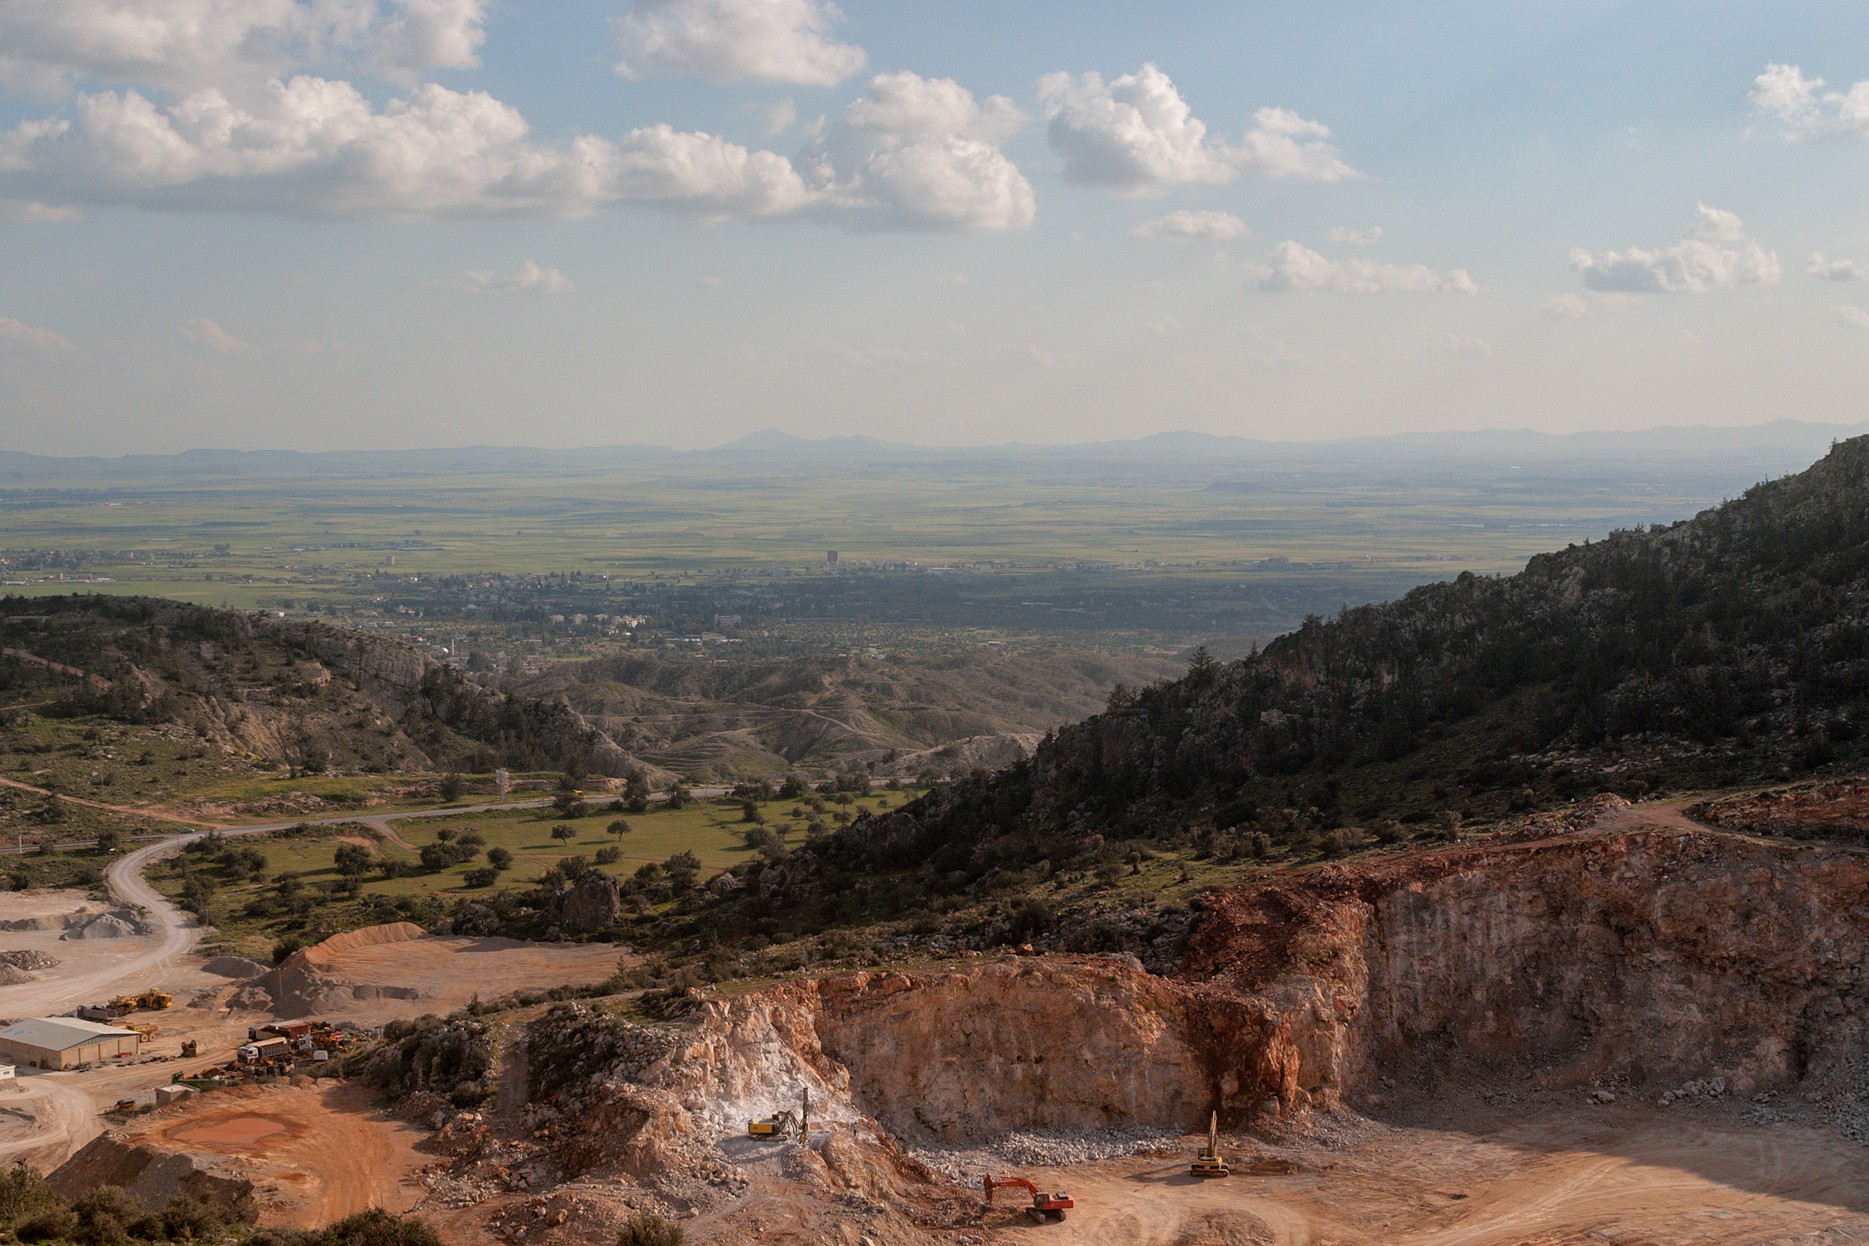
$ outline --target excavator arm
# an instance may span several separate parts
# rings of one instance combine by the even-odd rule
[[[1021,1177],[995,1177],[988,1174],[983,1177],[983,1192],[989,1206],[993,1204],[994,1190],[1002,1188],[1014,1188],[1024,1190],[1031,1195],[1031,1203],[1027,1210],[1034,1219],[1062,1220],[1066,1211],[1074,1206],[1074,1201],[1067,1193],[1043,1191],[1029,1180]]]

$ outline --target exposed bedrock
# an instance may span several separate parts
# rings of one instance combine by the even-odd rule
[[[981,961],[927,973],[874,972],[799,981],[713,1005],[687,1053],[700,1075],[691,1102],[719,1124],[793,1105],[808,1086],[824,1120],[869,1116],[902,1137],[978,1140],[1020,1129],[1082,1130],[1128,1124],[1195,1129],[1215,1107],[1230,1121],[1359,1099],[1387,1080],[1419,1085],[1478,1071],[1539,1066],[1558,1081],[1622,1075],[1637,1082],[1719,1076],[1737,1091],[1788,1085],[1865,1051],[1865,964],[1869,964],[1869,857],[1831,848],[1772,844],[1707,833],[1648,830],[1472,848],[1308,871],[1216,894],[1194,930],[1182,977],[1152,976],[1128,958],[1028,957]]]
[[[1210,982],[1246,991],[1286,990],[1309,979],[1331,1000],[1340,1042],[1313,1050],[1327,1066],[1300,1071],[1300,1085],[1327,1098],[1368,1088],[1376,1076],[1429,1078],[1463,1064],[1533,1060],[1586,1076],[1621,1075],[1636,1081],[1717,1074],[1738,1090],[1785,1085],[1863,1051],[1869,912],[1869,858],[1837,849],[1776,845],[1712,834],[1663,830],[1450,852],[1433,858],[1328,870],[1226,895],[1197,930],[1188,969]]]

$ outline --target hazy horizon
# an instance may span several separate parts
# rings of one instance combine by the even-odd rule
[[[1259,438],[1178,428],[1099,440],[1005,440],[993,442],[936,443],[858,433],[832,433],[808,437],[773,425],[713,443],[685,446],[670,442],[641,441],[550,445],[540,441],[439,443],[373,447],[303,449],[282,445],[192,445],[168,451],[104,453],[44,454],[0,445],[0,455],[54,459],[101,459],[106,461],[222,454],[253,455],[418,454],[472,451],[522,451],[548,454],[617,450],[654,450],[680,455],[704,454],[741,449],[867,445],[883,449],[936,454],[1005,451],[1061,451],[1156,444],[1173,447],[1182,442],[1296,450],[1374,443],[1420,442],[1481,443],[1495,439],[1520,439],[1545,445],[1650,437],[1697,432],[1715,434],[1715,439],[1793,430],[1808,437],[1869,435],[1869,422],[1850,424],[1777,418],[1743,425],[1662,425],[1553,431],[1507,425],[1363,433],[1334,437]],[[1687,459],[1717,446],[1668,447]]]

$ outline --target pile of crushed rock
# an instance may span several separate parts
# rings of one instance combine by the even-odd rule
[[[1144,1126],[1122,1126],[1094,1131],[1012,1131],[986,1144],[963,1146],[923,1146],[910,1149],[909,1154],[945,1179],[960,1185],[976,1185],[981,1172],[1009,1167],[1059,1167],[1137,1155],[1177,1154],[1187,1149],[1186,1139],[1179,1132]]]
[[[120,909],[96,914],[86,913],[73,914],[65,920],[66,930],[60,939],[69,940],[87,940],[135,937],[148,933],[147,928],[129,911]]]

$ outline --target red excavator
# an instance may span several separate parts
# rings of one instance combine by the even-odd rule
[[[983,1176],[983,1188],[987,1204],[991,1207],[996,1188],[1018,1188],[1030,1192],[1032,1199],[1031,1206],[1027,1210],[1034,1220],[1047,1220],[1060,1221],[1064,1219],[1066,1210],[1074,1207],[1074,1201],[1066,1192],[1043,1192],[1032,1182],[1020,1176],[997,1177],[990,1175]]]

